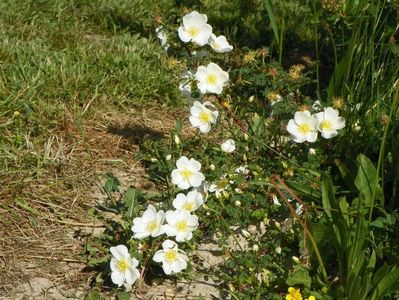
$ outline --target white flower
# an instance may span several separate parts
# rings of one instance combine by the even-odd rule
[[[182,249],[178,249],[178,245],[174,242],[170,240],[165,240],[162,244],[163,250],[159,250],[154,254],[153,259],[156,262],[162,262],[162,267],[165,273],[165,274],[169,275],[173,273],[177,273],[181,271],[187,267],[188,258],[186,254]]]
[[[318,110],[319,112],[321,108],[321,104],[319,100],[315,100],[317,101],[314,101],[312,105],[312,109],[317,112]]]
[[[235,141],[233,139],[229,139],[227,140],[221,145],[221,149],[223,152],[230,153],[234,152],[236,147],[235,145]]]
[[[197,101],[195,101],[193,105],[190,109],[191,116],[189,118],[191,125],[195,128],[199,128],[200,132],[203,133],[207,133],[211,130],[211,125],[216,123],[218,115],[218,111],[211,111],[208,107],[207,109],[206,105],[210,106],[211,105],[208,101],[203,104]]]
[[[273,203],[273,204],[277,206],[281,206],[281,204],[276,195],[274,194],[272,195]]]
[[[132,231],[134,232],[133,238],[142,239],[149,237],[149,236],[156,237],[164,233],[162,227],[164,220],[164,211],[161,210],[157,212],[155,208],[150,204],[145,212],[144,212],[142,217],[136,217],[133,221]]]
[[[192,80],[194,79],[194,75],[192,72],[188,71],[184,71],[181,75],[181,80],[179,85],[179,89],[183,95],[187,97],[190,100],[198,100],[202,97],[202,93],[198,90],[194,91],[192,91]]]
[[[115,247],[110,247],[110,251],[113,257],[111,258],[110,267],[112,272],[111,275],[111,279],[113,283],[118,285],[119,287],[123,285],[126,280],[127,285],[132,285],[140,276],[140,274],[136,267],[137,267],[139,263],[137,259],[131,258],[129,253],[127,247],[123,245],[119,245]]]
[[[170,45],[167,42],[167,36],[162,26],[158,27],[157,27],[155,31],[157,36],[160,41],[162,48],[166,51],[167,51]]]
[[[322,112],[317,113],[316,116],[318,122],[317,127],[323,137],[327,139],[334,137],[339,133],[336,131],[345,127],[345,120],[343,117],[339,117],[339,113],[338,110],[336,110],[330,107],[328,107]]]
[[[213,34],[210,35],[208,43],[216,53],[225,53],[229,52],[233,50],[233,46],[228,43],[225,36],[221,35],[219,37],[215,37],[217,36]]]
[[[192,239],[192,233],[198,226],[198,216],[192,215],[188,212],[184,210],[177,210],[175,211],[167,211],[165,214],[166,220],[168,224],[163,225],[165,233],[169,236],[176,236],[176,242],[182,242],[187,241]]]
[[[221,94],[224,87],[228,84],[229,78],[229,74],[221,69],[217,64],[211,62],[206,66],[199,66],[195,75],[198,82],[198,87],[200,91],[204,94],[208,92],[211,93]]]
[[[209,188],[209,192],[214,192],[217,199],[221,198],[223,196],[227,198],[228,196],[227,188],[228,189],[230,185],[230,184],[234,183],[234,181],[230,181],[226,178],[226,174],[225,174],[215,183],[211,184]]]
[[[177,194],[176,198],[174,199],[172,203],[173,207],[177,209],[184,210],[190,213],[198,209],[203,203],[203,198],[202,194],[194,190],[195,191],[190,191],[186,196],[182,193]]]
[[[298,143],[302,143],[305,141],[311,142],[315,142],[317,138],[317,119],[311,115],[309,111],[299,111],[294,114],[294,119],[289,120],[287,127],[287,131],[291,134],[293,140]]]
[[[246,165],[244,166],[239,166],[239,167],[235,169],[235,174],[239,174],[248,175],[250,171],[249,170]]]
[[[171,175],[173,184],[177,185],[181,189],[187,189],[191,187],[199,187],[204,179],[205,179],[204,175],[200,171],[201,167],[201,163],[192,158],[190,160],[186,157],[182,155],[176,162],[177,169],[173,170]]]
[[[212,32],[212,28],[207,22],[207,17],[205,14],[201,14],[195,11],[188,14],[183,17],[183,25],[178,28],[178,34],[180,39],[185,43],[192,41],[194,43],[199,46],[202,46],[208,43],[209,38]]]
[[[198,187],[194,188],[194,190],[200,193],[203,197],[204,202],[206,201],[208,197],[209,187],[209,183],[207,181],[203,181],[201,185]]]

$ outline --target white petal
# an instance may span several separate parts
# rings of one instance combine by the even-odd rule
[[[315,142],[317,139],[317,132],[311,132],[307,134],[306,139],[309,142]]]
[[[191,26],[201,27],[205,25],[207,22],[207,17],[205,14],[201,14],[196,11],[194,11],[189,14],[186,14],[183,18],[183,23],[186,28],[187,28]]]
[[[172,269],[170,264],[164,263],[163,263],[162,267],[166,275],[170,275],[172,273]]]
[[[161,262],[163,260],[164,252],[163,250],[160,250],[156,252],[153,257],[153,261],[157,262]]]
[[[143,239],[144,239],[150,236],[152,234],[149,232],[136,232],[133,236],[133,238],[142,240]]]
[[[111,279],[113,283],[118,285],[119,287],[122,286],[125,280],[125,274],[117,271],[113,272],[112,271],[111,278]]]
[[[208,123],[204,123],[206,124],[201,124],[199,127],[201,133],[208,133],[210,131],[211,127],[212,126]]]
[[[178,169],[182,169],[186,167],[188,165],[189,161],[187,157],[185,156],[180,157],[176,162],[176,165]]]
[[[122,245],[119,245],[115,247],[110,247],[110,251],[113,256],[118,260],[119,260],[126,257],[127,256],[129,256],[128,250],[126,246]]]
[[[177,232],[177,230],[175,228],[168,224],[164,224],[166,225],[163,225],[163,229],[165,233],[168,236],[172,236],[170,237],[176,236]]]
[[[179,27],[178,30],[178,35],[181,41],[183,41],[185,43],[189,42],[191,39],[191,37],[188,33],[183,27]]]
[[[131,269],[129,268],[125,273],[125,277],[127,284],[132,285],[140,276],[140,274],[136,268]]]
[[[200,28],[200,31],[196,37],[192,39],[193,42],[199,46],[203,46],[207,44],[210,36],[212,32],[212,28],[208,23]]]
[[[201,163],[192,158],[191,158],[189,162],[190,166],[190,169],[195,172],[196,172],[200,171],[201,167]]]
[[[162,244],[163,249],[166,250],[174,248],[176,248],[179,246],[176,243],[171,240],[167,239],[168,240],[165,240]]]
[[[325,109],[324,114],[324,118],[330,120],[336,119],[337,118],[339,114],[338,110],[336,110],[330,107],[329,107]]]
[[[309,119],[311,116],[309,111],[297,111],[294,116],[294,120],[297,125],[300,125],[304,123],[307,123]]]
[[[328,139],[334,137],[338,135],[338,132],[335,130],[330,130],[328,131],[324,131],[320,134],[326,139]]]
[[[199,187],[200,186],[202,182],[205,178],[203,174],[198,172],[198,173],[193,174],[190,178],[189,181],[191,185],[191,186],[195,187]]]

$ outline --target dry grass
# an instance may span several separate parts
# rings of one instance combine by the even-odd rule
[[[123,183],[145,189],[155,188],[144,177],[144,170],[139,161],[135,161],[135,155],[144,139],[160,139],[168,135],[181,111],[157,107],[143,110],[133,110],[125,114],[98,111],[79,128],[74,123],[72,118],[65,117],[61,125],[51,132],[43,149],[31,149],[46,158],[38,174],[22,170],[14,174],[2,175],[2,183],[0,214],[0,226],[2,230],[0,259],[1,263],[0,284],[0,295],[9,296],[24,283],[36,277],[44,277],[49,279],[63,291],[71,289],[84,289],[93,278],[93,273],[84,271],[86,261],[84,253],[85,237],[103,225],[98,221],[88,216],[87,211],[105,196],[100,187],[101,177],[107,170],[126,175]],[[159,115],[165,116],[160,120]]]

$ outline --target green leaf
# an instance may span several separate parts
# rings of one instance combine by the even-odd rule
[[[278,27],[274,12],[272,8],[271,4],[269,0],[265,0],[265,4],[269,19],[271,24],[275,39],[278,45],[280,44],[280,41]]]
[[[117,299],[120,300],[130,300],[131,298],[131,293],[124,291],[118,291],[117,295],[116,296]]]
[[[85,297],[84,299],[87,300],[99,300],[101,299],[100,295],[100,291],[96,288],[93,288]]]
[[[373,192],[375,196],[376,195],[381,196],[381,190],[378,183],[379,180],[376,169],[372,162],[367,157],[361,154],[357,157],[358,167],[358,172],[355,179],[355,185],[360,193],[359,198],[359,203],[360,207],[370,207],[372,203]]]
[[[140,194],[140,190],[133,188],[128,188],[123,197],[123,199],[127,208],[127,217],[131,218],[135,216],[136,216],[137,206],[138,208],[138,202],[137,200]]]
[[[115,192],[119,192],[120,181],[119,181],[117,177],[116,178],[112,172],[107,172],[106,174],[107,180],[104,186],[104,190],[109,193]]]
[[[354,180],[354,176],[347,167],[343,164],[341,160],[337,159],[335,159],[335,163],[337,166],[348,188],[352,190],[355,190],[355,187],[353,182]]]
[[[308,273],[308,270],[305,269],[300,266],[294,266],[294,271],[290,274],[286,280],[286,284],[290,286],[301,285],[303,285],[309,288],[310,288],[311,284],[311,278]]]
[[[372,295],[371,299],[381,299],[381,297],[388,294],[399,290],[399,268],[395,268],[397,269],[391,269],[390,272],[383,276],[376,286]]]
[[[90,259],[87,265],[90,267],[96,267],[100,265],[102,265],[106,263],[108,263],[109,259],[109,257],[107,256],[100,258],[94,258]]]

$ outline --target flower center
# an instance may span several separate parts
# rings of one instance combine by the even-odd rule
[[[129,267],[128,262],[124,259],[120,260],[119,259],[116,265],[117,269],[121,272],[125,272],[128,268]]]
[[[176,250],[169,250],[165,252],[164,257],[165,261],[169,263],[171,263],[178,259],[177,258],[178,254]]]
[[[187,181],[193,174],[193,172],[191,170],[187,169],[182,169],[184,170],[180,171],[180,175],[184,178],[183,179]]]
[[[322,130],[326,130],[327,131],[332,129],[332,125],[331,121],[327,120],[324,120],[320,122],[320,127]]]
[[[205,123],[209,123],[210,121],[210,113],[203,111],[201,113],[200,111],[199,118],[201,121],[201,122]]]
[[[177,231],[180,232],[186,231],[188,226],[187,227],[187,222],[184,220],[180,220],[182,221],[178,221],[176,224],[176,226],[175,226]]]
[[[215,42],[213,42],[211,46],[215,49],[220,49],[221,48],[219,44]]]
[[[158,226],[156,221],[153,221],[149,223],[148,222],[147,229],[149,232],[153,232],[158,229]]]
[[[305,123],[306,124],[303,124],[299,125],[299,129],[298,127],[299,132],[303,134],[307,134],[310,130],[310,126],[309,125]]]
[[[224,178],[225,179],[221,179],[217,184],[217,188],[218,190],[222,190],[226,188],[229,184],[229,181],[228,180]]]
[[[197,27],[193,26],[189,28],[188,31],[189,35],[192,37],[196,37],[199,33],[199,29]]]
[[[217,81],[217,78],[215,74],[208,74],[206,78],[206,82],[211,85],[216,85]]]
[[[193,207],[193,203],[189,202],[186,202],[183,207],[184,210],[188,211],[192,211]]]

